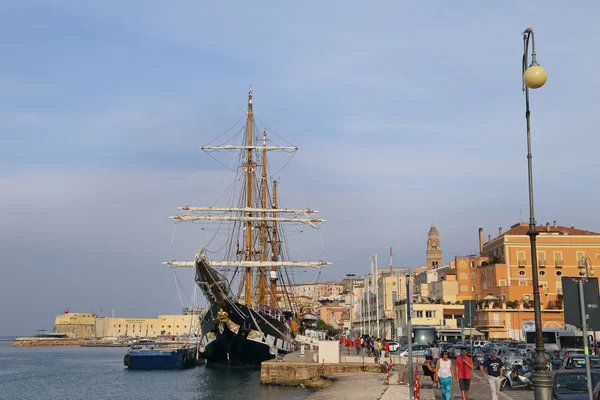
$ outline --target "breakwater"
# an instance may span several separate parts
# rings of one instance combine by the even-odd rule
[[[74,339],[66,338],[64,339],[46,338],[24,337],[22,338],[16,338],[10,346],[13,347],[29,347],[52,346],[79,346],[87,342],[83,339]]]

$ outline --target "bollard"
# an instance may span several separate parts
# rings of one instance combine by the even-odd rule
[[[420,392],[419,373],[418,375],[419,370],[417,366],[416,368],[416,371],[414,385],[414,394],[415,400],[418,400],[420,396]]]
[[[385,362],[386,368],[386,379],[388,386],[389,384],[389,373],[388,364],[389,363]]]
[[[364,358],[365,357],[362,357],[363,371],[363,372],[366,371],[365,363]]]
[[[324,361],[325,361],[323,358],[322,365],[322,375],[324,375],[325,367]]]

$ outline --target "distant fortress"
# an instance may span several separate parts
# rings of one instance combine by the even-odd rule
[[[186,308],[183,315],[160,315],[156,318],[120,318],[102,316],[92,313],[69,312],[68,308],[63,314],[56,316],[55,321],[54,332],[66,334],[68,338],[77,339],[127,336],[134,337],[178,336],[197,332],[199,325],[199,320],[203,315],[204,311],[200,309],[190,309]]]

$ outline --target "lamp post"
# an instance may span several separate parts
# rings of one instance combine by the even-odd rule
[[[582,329],[584,348],[584,352],[586,367],[587,388],[589,399],[592,399],[592,386],[589,355],[589,346],[587,334],[587,319],[585,309],[584,283],[588,281],[589,277],[595,274],[591,264],[591,260],[588,256],[583,256],[579,263],[579,272],[580,278],[571,278],[578,283]],[[588,258],[590,262],[590,269],[587,268],[587,262]]]
[[[347,273],[346,276],[351,279],[351,295],[350,310],[349,308],[350,314],[350,322],[349,335],[352,336],[353,320],[353,312],[354,304],[353,300],[354,284],[354,280],[355,274],[353,273]]]
[[[538,234],[534,215],[533,182],[530,125],[529,90],[542,87],[547,79],[546,71],[538,64],[536,58],[534,34],[532,28],[527,28],[523,33],[523,40],[524,50],[522,60],[522,89],[525,93],[526,113],[528,174],[529,204],[530,217],[529,222],[529,229],[527,234],[530,238],[530,244],[532,268],[536,345],[535,371],[532,378],[532,382],[534,386],[534,399],[539,400],[552,400],[552,385],[553,381],[546,362],[542,330],[542,324],[538,270],[537,261],[536,238]],[[532,61],[529,65],[529,43],[531,39]]]

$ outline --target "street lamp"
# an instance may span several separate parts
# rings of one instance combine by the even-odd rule
[[[592,397],[592,386],[589,355],[589,345],[587,335],[587,321],[585,309],[584,287],[583,286],[588,279],[595,274],[592,266],[591,259],[590,259],[584,255],[579,262],[579,272],[580,278],[571,278],[578,283],[580,305],[580,309],[582,325],[584,348],[584,352],[586,367],[586,371],[588,395],[591,400]],[[590,269],[587,268],[587,260],[590,260]]]
[[[528,235],[530,239],[534,304],[536,343],[535,371],[532,377],[532,382],[534,386],[534,399],[539,400],[552,400],[552,387],[553,381],[547,365],[544,350],[540,297],[537,259],[536,238],[538,234],[534,215],[533,182],[530,125],[529,90],[542,87],[547,79],[546,71],[538,64],[536,58],[534,34],[532,28],[527,28],[523,33],[523,41],[524,49],[522,61],[522,89],[525,93],[526,111],[527,141],[529,208],[530,214]],[[531,38],[532,50],[531,54],[532,60],[530,65],[528,61],[529,55],[529,42]]]
[[[350,320],[349,335],[352,336],[353,320],[353,312],[354,304],[353,299],[354,283],[354,279],[353,279],[356,275],[353,273],[347,273],[346,276],[351,279],[351,299],[349,313],[350,311]]]

